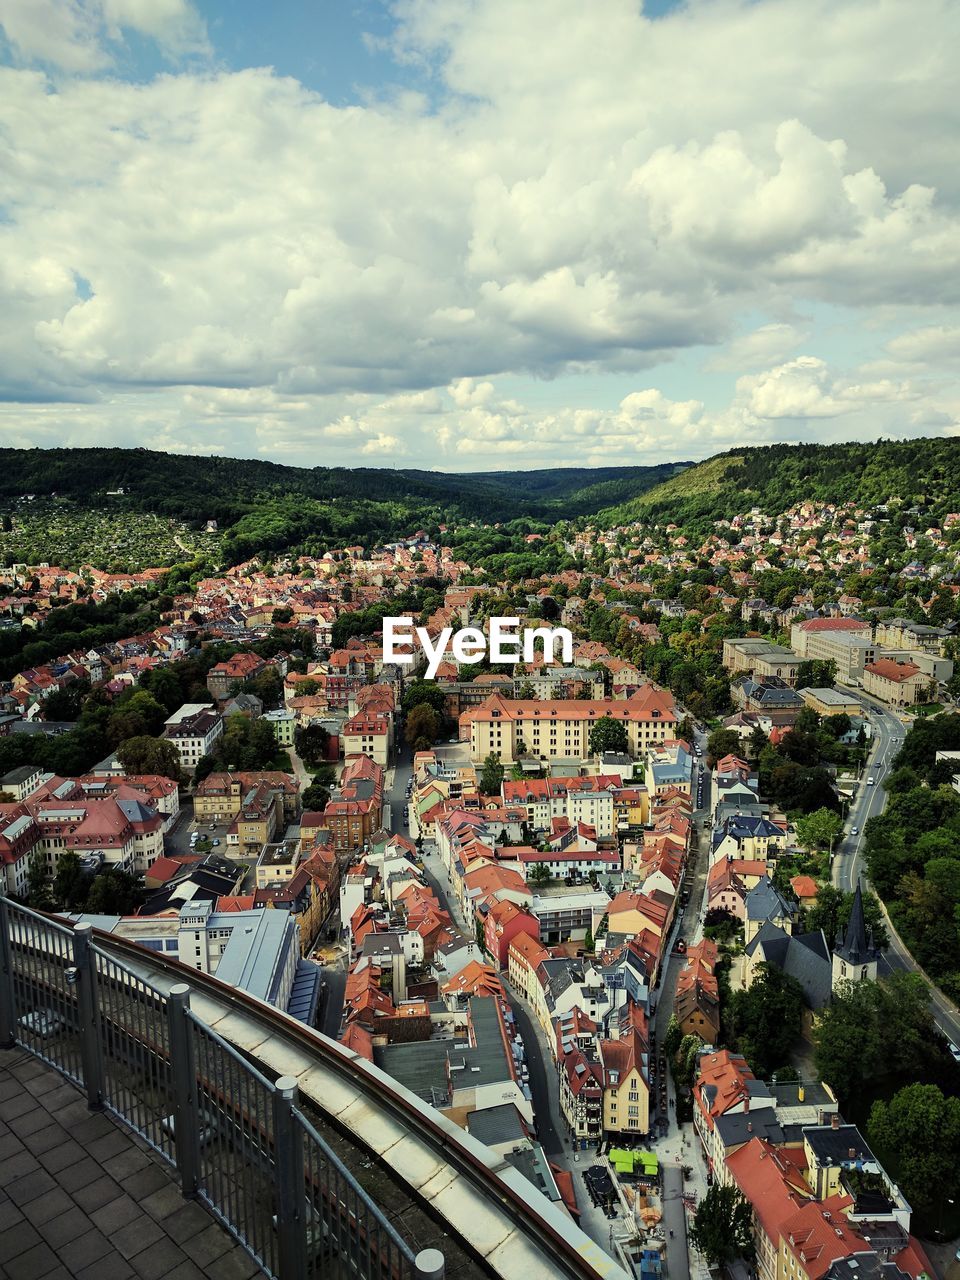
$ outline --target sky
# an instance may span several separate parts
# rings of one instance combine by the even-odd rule
[[[122,445],[311,465],[417,467],[455,471],[647,464],[702,458],[743,445],[960,434],[960,112],[951,51],[960,47],[960,5],[950,0],[292,0],[0,0],[0,445],[30,447]]]

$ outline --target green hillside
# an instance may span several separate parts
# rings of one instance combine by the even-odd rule
[[[597,522],[606,527],[638,520],[675,523],[695,527],[735,515],[755,506],[773,515],[806,500],[874,506],[895,497],[934,520],[960,508],[960,438],[937,438],[828,445],[781,445],[732,451],[705,461],[623,503],[616,504],[598,513]]]
[[[86,559],[99,566],[117,568],[170,563],[199,549],[232,562],[296,547],[315,554],[346,542],[368,543],[409,534],[420,527],[452,522],[505,523],[519,519],[550,524],[562,518],[592,516],[604,506],[633,499],[689,463],[625,468],[558,468],[532,471],[453,474],[414,470],[291,467],[258,460],[170,455],[142,449],[106,449],[0,450],[0,505],[5,531],[0,537],[0,557],[6,562],[48,560],[72,566]],[[131,513],[148,513],[164,522],[151,531],[144,525],[127,538]],[[210,521],[216,521],[220,537],[193,537]]]

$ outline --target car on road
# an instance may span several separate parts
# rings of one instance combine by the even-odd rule
[[[221,842],[219,838],[215,838],[212,842],[213,846],[219,846]]]
[[[874,776],[869,776],[867,780],[867,786],[873,786],[875,782]]]
[[[948,1048],[951,1055],[956,1062],[960,1063],[960,1048],[952,1042],[948,1041]]]
[[[852,826],[850,835],[855,836],[859,836],[859,826]]]

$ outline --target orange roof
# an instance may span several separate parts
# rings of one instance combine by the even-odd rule
[[[881,658],[865,666],[866,672],[897,683],[904,683],[920,673],[920,668],[909,661],[901,662],[887,658]]]
[[[255,895],[225,895],[217,898],[216,911],[221,912],[236,912],[252,910],[255,904]]]
[[[799,625],[801,631],[808,632],[833,631],[861,632],[870,630],[870,625],[865,622],[851,618],[816,618],[803,621]]]
[[[490,965],[474,960],[467,964],[463,970],[445,983],[440,988],[442,994],[502,995],[502,985],[496,972]]]
[[[726,1158],[726,1165],[736,1185],[751,1204],[762,1229],[775,1248],[779,1249],[783,1226],[805,1200],[812,1199],[813,1193],[794,1165],[769,1143],[756,1136]]]
[[[799,899],[816,899],[818,892],[818,887],[816,881],[809,875],[799,874],[791,878],[790,883],[795,895]]]

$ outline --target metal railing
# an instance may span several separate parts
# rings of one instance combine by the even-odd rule
[[[19,1044],[50,1064],[85,1091],[90,1107],[106,1109],[136,1132],[177,1170],[183,1196],[199,1198],[252,1256],[267,1276],[288,1280],[443,1280],[444,1260],[439,1250],[425,1249],[416,1256],[299,1109],[297,1083],[290,1076],[271,1081],[191,1011],[189,986],[180,983],[164,995],[94,944],[90,924],[68,927],[0,896],[0,1048]]]

